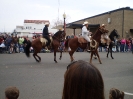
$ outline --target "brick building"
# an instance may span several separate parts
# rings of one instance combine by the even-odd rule
[[[90,31],[94,33],[98,26],[98,24],[101,25],[101,24],[105,24],[107,25],[106,27],[110,32],[114,29],[116,29],[117,30],[119,35],[120,35],[120,38],[124,37],[128,37],[133,36],[133,9],[132,9],[129,7],[123,7],[125,8],[121,8],[114,10],[110,11],[97,15],[83,19],[70,23],[66,25],[67,27],[66,31],[67,35],[69,35],[73,34],[78,35],[80,32],[81,34],[81,31],[82,25],[84,21],[88,21],[90,23],[90,27],[87,27],[91,30]],[[75,26],[76,23],[79,26]]]

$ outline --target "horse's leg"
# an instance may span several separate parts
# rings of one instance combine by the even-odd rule
[[[39,57],[37,54],[38,53],[38,51],[34,50],[33,56],[37,62],[40,62],[41,61],[41,57]],[[36,57],[36,56],[38,56]],[[38,59],[37,58],[38,57]],[[38,60],[38,59],[40,59]]]
[[[110,48],[108,48],[107,51],[107,59],[108,57],[108,56]]]
[[[94,53],[94,59],[97,59],[96,53]]]
[[[59,57],[60,61],[62,57],[62,49],[60,52],[60,59]]]
[[[109,50],[110,48],[110,55],[112,59],[114,59],[112,55],[112,47],[114,46],[110,45]]]
[[[92,63],[92,58],[94,53],[95,52],[91,51],[90,63]]]
[[[96,50],[95,52],[98,58],[100,64],[102,64],[98,51]]]
[[[70,56],[71,62],[74,61],[73,54],[74,53],[76,49],[75,50],[73,49],[72,48],[70,52],[69,50],[69,54]]]
[[[58,51],[58,47],[57,46],[54,50],[54,59],[55,63],[57,63],[56,56],[56,52]]]

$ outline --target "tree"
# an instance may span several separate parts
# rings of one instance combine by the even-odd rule
[[[56,27],[60,25],[64,25],[64,21],[62,17],[62,19],[57,18],[52,21],[53,27]],[[70,16],[68,15],[66,15],[66,19],[65,20],[66,24],[70,22],[68,21],[70,18]]]

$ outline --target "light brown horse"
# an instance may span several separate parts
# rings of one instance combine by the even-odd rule
[[[41,57],[36,54],[40,52],[43,47],[44,49],[46,44],[41,42],[40,38],[38,38],[33,41],[31,43],[29,40],[27,46],[26,44],[25,53],[28,58],[30,55],[30,50],[29,52],[30,47],[33,47],[34,51],[33,56],[37,62],[40,62],[41,61]],[[54,51],[54,60],[57,64],[56,55],[57,50],[58,52],[58,47],[60,46],[60,42],[65,39],[65,37],[66,33],[63,31],[59,31],[55,33],[52,38],[53,39],[51,43],[52,48]],[[59,57],[60,61],[62,57],[62,51],[60,51],[60,59]],[[37,58],[38,56],[38,60]]]
[[[94,34],[91,39],[92,39],[92,42],[90,43],[91,47],[90,45],[91,49],[91,54],[90,63],[92,63],[92,60],[93,54],[96,54],[98,57],[100,64],[102,63],[99,56],[98,51],[98,49],[97,51],[100,42],[101,36],[102,34],[107,32],[109,31],[101,27],[99,27]],[[70,59],[71,57],[71,62],[74,61],[73,55],[77,48],[79,47],[83,49],[86,49],[88,45],[87,46],[88,42],[84,43],[79,43],[79,39],[78,41],[79,38],[72,38],[74,39],[70,39],[66,40],[65,47],[67,50],[69,46],[71,50],[70,52],[69,50]]]

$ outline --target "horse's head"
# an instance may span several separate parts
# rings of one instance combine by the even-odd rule
[[[116,32],[118,31],[114,29],[110,34],[109,36],[112,41],[114,41],[114,37],[118,38],[119,36],[118,32]]]
[[[102,34],[106,33],[110,32],[109,31],[102,27],[99,27],[99,31],[100,30]]]
[[[64,42],[65,40],[65,38],[66,34],[64,30],[63,30],[61,34],[61,38]]]
[[[53,38],[58,39],[60,41],[65,40],[65,35],[67,34],[63,31],[59,31],[61,30],[57,31],[54,35]]]
[[[117,39],[119,37],[119,35],[116,29],[113,30],[113,35],[116,36]]]

